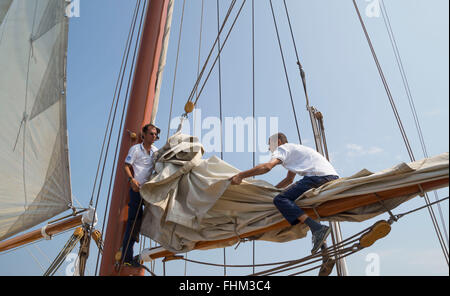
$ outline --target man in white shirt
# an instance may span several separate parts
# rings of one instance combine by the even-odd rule
[[[133,260],[133,247],[138,238],[143,212],[143,202],[139,192],[141,185],[147,182],[149,179],[153,170],[154,162],[154,153],[158,150],[153,144],[159,137],[160,129],[150,123],[142,128],[142,138],[143,142],[135,145],[131,147],[125,160],[125,164],[124,168],[131,187],[129,192],[130,196],[127,224],[122,246],[122,254],[124,256],[124,265],[137,266],[139,264]]]
[[[288,143],[286,136],[282,132],[269,137],[269,149],[272,153],[272,159],[267,163],[261,164],[249,170],[241,172],[232,178],[232,185],[239,185],[242,181],[242,179],[264,174],[268,172],[275,166],[280,164],[288,170],[287,176],[275,187],[280,188],[285,188],[293,182],[297,174],[303,176],[303,178],[285,190],[274,198],[274,204],[285,218],[291,225],[295,225],[299,223],[304,223],[309,226],[312,232],[313,248],[311,252],[315,254],[325,242],[331,231],[329,227],[321,224],[313,220],[300,208],[295,204],[295,200],[305,192],[312,188],[316,188],[328,182],[339,178],[333,166],[320,154],[311,148],[301,145]]]

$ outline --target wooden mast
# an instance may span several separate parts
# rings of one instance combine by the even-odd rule
[[[104,276],[119,275],[116,265],[115,254],[120,249],[125,231],[128,212],[129,191],[129,187],[123,167],[126,156],[130,147],[134,144],[127,131],[131,131],[138,134],[144,125],[150,123],[152,113],[157,81],[157,74],[160,60],[168,9],[169,0],[151,0],[148,5],[141,39],[132,88],[129,101],[125,123],[123,130],[122,139],[116,171],[114,186],[105,237],[105,242],[100,271],[100,275]],[[144,270],[140,268],[121,267],[120,275],[144,275]]]

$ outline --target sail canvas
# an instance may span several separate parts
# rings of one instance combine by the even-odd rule
[[[7,1],[1,0],[0,5],[0,87],[0,165],[0,241],[49,219],[69,208],[72,204],[70,183],[66,120],[65,82],[68,22],[65,14],[65,0],[51,0],[33,1],[21,0]]]

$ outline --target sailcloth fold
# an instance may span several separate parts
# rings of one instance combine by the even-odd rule
[[[281,190],[262,180],[247,179],[239,186],[230,185],[229,179],[240,171],[216,157],[202,160],[203,148],[196,138],[178,133],[171,137],[166,145],[158,151],[154,177],[141,187],[141,195],[146,203],[141,233],[160,243],[164,248],[175,253],[191,251],[197,242],[235,238],[215,247],[222,247],[239,242],[239,235],[263,228],[281,222],[283,218],[274,205],[272,200]],[[433,180],[448,179],[449,167],[448,152],[435,157],[407,164],[402,163],[392,168],[376,173],[363,170],[353,176],[337,180],[306,192],[295,202],[302,208],[316,207],[325,202],[373,192],[377,192]],[[385,212],[385,207],[392,209],[415,196],[407,195],[385,201],[383,205],[378,204],[362,207],[323,219],[327,221],[363,221]],[[283,242],[305,237],[308,230],[306,226],[300,224],[275,231],[270,231],[252,238],[269,241]]]
[[[0,182],[0,241],[47,220],[68,209],[72,202],[69,173],[68,147],[67,141],[65,83],[68,24],[65,14],[66,0],[0,0],[0,7]]]

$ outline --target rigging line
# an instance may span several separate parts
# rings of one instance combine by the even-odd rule
[[[127,84],[127,88],[124,101],[123,103],[121,119],[118,131],[113,163],[111,171],[108,191],[107,195],[107,199],[104,214],[104,218],[101,233],[103,237],[106,218],[107,212],[110,200],[111,194],[112,180],[114,175],[113,171],[115,167],[117,159],[117,154],[119,145],[120,135],[123,128],[124,117],[125,113],[125,109],[127,105],[130,87],[134,69],[135,67],[135,63],[138,47],[139,42],[143,23],[144,16],[148,2],[147,0],[144,0],[144,2],[141,14],[137,37],[136,38],[133,56]],[[96,269],[94,274],[96,275],[97,273],[100,255],[99,251],[97,258]],[[96,208],[98,201],[98,197],[97,199]],[[131,40],[130,42],[130,49],[131,47]],[[109,141],[108,146],[109,148]],[[141,0],[138,1],[141,2]]]
[[[383,1],[381,1],[382,6],[381,9],[383,20],[389,36],[396,60],[398,66],[400,71],[405,89],[409,102],[410,107],[413,115],[417,131],[419,135],[419,138],[425,157],[428,157],[428,155],[423,136],[417,113],[409,84],[397,44],[396,40],[390,21],[390,19]]]
[[[37,263],[43,272],[45,272],[45,269],[44,268],[38,260],[31,251],[27,248],[26,249],[26,250],[33,259],[34,259],[35,263]]]
[[[199,76],[200,68],[201,55],[202,41],[203,30],[204,10],[204,0],[202,0],[201,3],[200,22],[199,39],[198,48],[197,69],[197,77]],[[195,117],[196,117],[196,112],[194,112],[193,115],[193,135],[195,136],[196,129],[196,125],[197,121]],[[184,276],[188,275],[187,274],[187,261],[185,261],[184,268]],[[186,251],[185,255],[187,259],[188,253]],[[199,137],[201,137],[201,131],[200,133]],[[196,92],[198,92],[198,89],[196,89]],[[200,125],[201,127],[201,122]]]
[[[108,155],[111,141],[112,131],[114,126],[117,113],[117,109],[119,104],[119,99],[117,99],[114,110],[113,115],[111,126],[111,132],[109,135],[106,147],[105,157],[103,163],[97,194],[95,206],[95,211],[96,211],[98,204],[101,189],[103,182],[103,178]],[[133,21],[132,33],[129,45],[127,49],[126,57],[121,80],[118,92],[118,98],[120,97],[122,90],[124,78],[128,64],[129,60],[129,56],[131,48],[132,40],[134,36],[137,18],[137,13]],[[131,67],[129,76],[132,77],[132,72],[134,65],[134,59]],[[127,89],[127,94],[124,101],[125,103],[127,100],[129,83]],[[138,0],[138,11],[140,7],[141,1],[142,0]],[[139,34],[136,39],[139,40]],[[115,163],[114,161],[113,166],[114,170]],[[116,159],[116,154],[114,159]],[[142,15],[141,18],[142,21]],[[120,132],[121,128],[119,131]]]
[[[402,77],[403,83],[413,117],[421,145],[423,153],[425,158],[429,157],[426,146],[422,130],[417,112],[407,76],[405,71],[400,53],[394,33],[391,24],[389,15],[386,8],[383,0],[381,0],[381,10],[383,18],[384,23],[387,30],[394,53],[399,70]],[[445,222],[443,216],[442,210],[440,204],[438,204],[438,209],[443,227],[444,232],[447,242],[447,248],[449,243],[449,237],[447,231]],[[434,192],[435,200],[438,200],[438,195],[436,190]]]
[[[323,250],[323,251],[327,253],[330,258],[336,257],[336,262],[339,260],[338,255],[339,254],[346,251],[346,249],[343,249],[344,247],[355,243],[359,239],[358,237],[363,234],[368,232],[373,227],[371,226],[338,243],[334,245],[330,246]],[[307,256],[298,260],[293,261],[289,262],[282,266],[281,266],[254,274],[252,275],[263,275],[269,272],[279,269],[291,266],[295,264],[302,263],[320,256],[322,254],[318,253],[316,254]],[[315,261],[308,263],[304,265],[315,263]]]
[[[197,77],[199,76],[200,66],[201,51],[202,39],[203,26],[204,10],[204,0],[202,0],[201,3],[200,23],[199,39],[198,48],[197,68]],[[197,112],[193,113],[193,134],[195,137],[196,127],[196,113]],[[196,94],[198,93],[198,89],[196,89]],[[201,135],[200,133],[199,138]]]
[[[181,41],[183,27],[185,8],[186,0],[183,1],[183,2],[181,19],[180,24],[178,40],[177,51],[174,75],[172,88],[171,101],[170,107],[168,124],[167,133],[167,138],[166,142],[167,142],[169,137],[170,131],[170,124],[173,111],[173,106],[175,89],[178,66],[180,49]]]
[[[282,266],[280,266],[254,274],[251,276],[266,276],[284,272],[294,269],[299,268],[306,266],[311,265],[323,260],[323,257],[321,253],[316,253],[318,254],[308,256],[296,261],[290,262]],[[341,255],[353,250],[358,247],[357,244],[355,244],[345,249],[334,252],[328,253],[329,258],[335,257],[336,262],[341,259],[345,257]],[[307,272],[318,267],[313,268],[302,272]],[[313,260],[309,262],[308,260]],[[360,250],[361,248],[357,249]]]
[[[307,89],[306,80],[306,75],[302,65],[300,61],[299,55],[296,42],[295,39],[291,22],[291,20],[288,8],[285,0],[283,0],[284,5],[287,18],[291,36],[297,60],[297,64],[299,67],[300,74],[302,79],[302,83],[304,91],[306,101],[306,105],[308,110],[310,109],[309,101],[309,97]]]
[[[429,205],[425,205],[410,211],[396,215],[395,215],[397,219],[399,219],[407,215],[415,212],[420,210],[438,203],[440,203],[446,200],[449,200],[449,197],[446,197],[434,202]]]
[[[277,262],[270,263],[256,264],[253,266],[260,267],[270,266],[277,265],[281,265],[281,264],[285,267],[295,264],[301,263],[314,258],[322,256],[321,253],[318,253],[313,255],[309,255],[305,257],[300,259],[292,260]],[[248,268],[254,265],[225,265],[194,260],[185,258],[181,258],[181,260],[185,260],[194,263],[204,265],[214,266],[219,267],[242,268]],[[370,230],[372,226],[371,226],[357,233],[343,241],[338,244],[340,248],[347,246],[354,243],[359,239],[358,236]],[[329,254],[330,258],[335,253],[337,254],[339,251],[334,251],[334,247],[331,246],[324,250]],[[266,272],[262,272],[252,275],[259,275]],[[340,251],[345,251],[344,249]],[[349,249],[351,248],[346,248]]]
[[[204,0],[202,0],[201,5],[201,11],[200,15],[201,15],[200,20],[200,24],[199,41],[198,52],[197,69],[197,77],[198,77],[200,69],[201,51],[203,26],[204,12]]]
[[[274,10],[272,2],[272,0],[269,0],[270,5],[274,23],[275,28],[279,47],[283,64],[286,80],[289,93],[293,112],[297,130],[299,140],[300,144],[302,144],[302,140],[301,138],[299,125],[295,108],[292,91],[291,89],[286,63],[279,33],[278,27]]]
[[[219,34],[218,41],[218,48],[217,46],[218,52],[218,78],[219,88],[218,86],[219,94],[219,106],[220,126],[221,152],[221,160],[225,159],[224,158],[223,150],[223,116],[222,95],[222,80],[221,61],[221,57],[219,48],[221,47],[220,35]],[[218,35],[220,31],[220,13],[219,0],[216,1],[217,13],[217,25]]]
[[[220,36],[225,26],[237,0],[232,0],[232,1],[228,10],[218,34],[205,62],[200,73],[188,98],[188,102],[192,100],[196,92],[201,79],[208,63],[210,58],[211,58],[212,54]]]
[[[256,165],[255,157],[256,153],[256,137],[255,106],[256,105],[255,98],[256,97],[255,92],[256,91],[255,84],[255,9],[254,0],[252,0],[252,27],[251,25],[252,33],[252,103],[253,127],[252,132],[253,130],[253,146],[252,157],[253,167],[257,166]],[[256,250],[256,242],[254,239],[252,242],[253,266],[252,270],[255,274],[255,266],[256,260],[255,256]]]
[[[401,133],[410,157],[412,161],[415,161],[415,158],[405,131],[399,115],[388,84],[385,77],[372,43],[359,9],[356,3],[356,0],[352,0],[366,38],[370,48],[373,57],[377,67],[388,97]],[[432,222],[434,228],[447,264],[449,265],[448,253],[446,249],[445,242],[442,236],[440,228],[438,224],[432,207],[428,207],[428,209]],[[424,194],[425,200],[428,206],[430,202],[427,194]]]
[[[217,46],[219,58],[218,61],[218,79],[219,105],[220,127],[220,142],[221,148],[220,155],[222,161],[224,159],[223,148],[223,121],[222,98],[222,81],[221,60],[219,48],[221,47],[220,35],[218,41],[218,48]],[[220,29],[220,9],[219,0],[216,0],[217,20],[217,31],[219,35]],[[226,264],[226,248],[223,248],[224,273],[224,277],[225,276],[227,275]]]
[[[123,76],[125,72],[124,68],[125,60],[127,56],[126,52],[127,53],[133,29],[131,24],[128,35],[125,49],[123,54],[120,68],[118,77],[116,83],[113,99],[111,105],[107,123],[104,136],[100,155],[97,167],[97,170],[92,191],[91,198],[89,205],[92,206],[93,204],[94,194],[97,182],[100,169],[101,161],[103,159],[103,155],[106,139],[110,136],[108,136],[112,131],[112,126],[110,129],[110,123],[114,107],[119,96],[117,94],[120,82],[123,80]],[[134,24],[136,17],[138,13],[138,1],[136,4],[133,15],[132,22]]]
[[[194,100],[194,104],[197,104],[198,101],[210,76],[215,66],[222,51],[225,46],[228,39],[240,15],[245,3],[246,3],[246,0],[244,0],[235,18],[227,35],[225,39],[221,48],[220,47],[219,53],[216,57],[212,66],[207,76],[204,81],[201,89],[195,101]]]
[[[316,267],[301,271],[296,273],[290,274],[287,276],[294,276],[308,272],[321,267],[321,265],[316,266]],[[360,251],[360,249],[358,249],[338,257],[338,260],[346,258],[346,257],[354,254]]]
[[[212,263],[200,261],[184,258],[180,259],[182,260],[197,264],[204,265],[219,267],[239,268],[249,268],[254,266],[258,267],[262,267],[276,265],[285,264],[290,263],[295,261],[296,262],[298,260],[292,260],[279,262],[269,263],[259,264],[253,265],[225,265]]]
[[[411,147],[404,128],[397,109],[394,101],[391,92],[377,56],[365,25],[358,7],[355,0],[352,0],[357,13],[366,38],[368,43],[379,73],[390,103],[396,120],[400,130],[402,136],[406,146],[407,151],[412,161],[415,161],[415,158],[411,149]]]
[[[34,249],[35,247],[41,254],[42,255],[46,258],[49,263],[52,264],[52,262],[48,256],[36,245],[34,245]],[[63,276],[62,272],[60,270],[56,271],[62,276]]]

